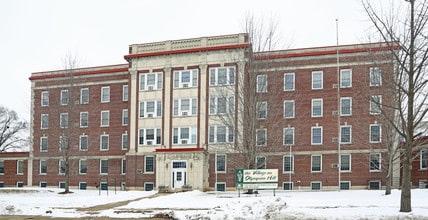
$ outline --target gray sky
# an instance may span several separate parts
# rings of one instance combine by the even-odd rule
[[[3,78],[0,82],[0,104],[16,111],[20,117],[29,120],[31,105],[30,97],[31,87],[28,77],[34,72],[62,69],[62,60],[68,52],[78,57],[80,67],[127,63],[122,57],[127,54],[129,44],[237,33],[243,32],[242,24],[246,14],[252,13],[257,17],[263,17],[267,20],[272,16],[278,19],[278,31],[283,36],[284,44],[289,48],[328,46],[336,44],[336,18],[339,19],[339,44],[353,44],[363,42],[371,25],[366,16],[359,0],[217,0],[213,1],[191,0],[150,1],[146,0],[100,0],[13,0],[0,2],[0,59]]]

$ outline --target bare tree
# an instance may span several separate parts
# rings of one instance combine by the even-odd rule
[[[381,103],[377,103],[383,108],[391,108],[398,112],[395,118],[385,114],[385,117],[403,139],[402,150],[402,174],[400,212],[411,212],[411,177],[412,155],[416,145],[416,141],[420,134],[414,131],[424,119],[428,111],[427,100],[427,87],[428,79],[426,75],[426,69],[428,62],[428,41],[427,37],[428,7],[428,2],[425,0],[404,0],[408,3],[403,7],[395,7],[392,5],[391,10],[387,13],[375,7],[373,3],[367,0],[362,1],[365,11],[379,34],[384,41],[389,42],[392,54],[397,67],[394,73],[396,93],[395,97],[393,97],[398,105],[386,106]],[[394,44],[399,44],[400,50],[394,50]],[[402,6],[403,2],[397,6]]]
[[[0,152],[10,151],[14,151],[18,150],[23,149],[28,142],[28,138],[25,138],[25,133],[28,128],[28,122],[24,121],[25,120],[20,120],[16,112],[0,105]]]

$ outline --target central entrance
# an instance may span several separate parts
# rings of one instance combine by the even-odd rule
[[[177,188],[181,188],[185,185],[187,184],[187,161],[172,161],[172,187],[173,189]]]

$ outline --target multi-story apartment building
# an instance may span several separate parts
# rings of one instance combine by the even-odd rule
[[[30,78],[32,85],[31,147],[28,165],[28,185],[43,186],[64,186],[64,137],[66,137],[70,156],[70,184],[83,189],[87,187],[121,185],[129,188],[150,190],[156,188],[179,190],[188,187],[204,190],[214,189],[222,190],[235,188],[235,170],[239,168],[279,169],[279,189],[336,189],[379,188],[385,184],[387,158],[386,141],[388,130],[384,128],[378,104],[391,102],[390,89],[393,67],[388,45],[382,43],[350,45],[252,53],[247,34],[230,35],[129,45],[129,54],[124,57],[129,64],[34,73]],[[243,167],[245,158],[237,148],[249,137],[243,135],[245,130],[253,130],[256,151],[252,158],[254,167]],[[257,103],[241,102],[242,98],[257,94]],[[250,56],[260,69],[251,71]],[[399,180],[399,165],[395,164],[394,176]],[[244,112],[255,108],[254,117],[250,117]],[[225,115],[232,115],[232,121],[225,121]],[[247,127],[250,120],[255,120],[251,128]],[[247,92],[250,87],[255,93]]]

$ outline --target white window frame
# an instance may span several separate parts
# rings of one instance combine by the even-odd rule
[[[150,73],[140,73],[139,78],[140,79],[139,88],[140,91],[145,91],[162,90],[163,84],[163,73],[161,72],[152,72]],[[152,77],[154,77],[154,84],[148,84],[148,80],[149,76]]]
[[[295,73],[285,73],[284,76],[284,91],[294,91],[295,89]],[[292,88],[287,88],[287,77],[291,77],[292,79]],[[290,83],[291,85],[291,82]]]
[[[61,90],[60,93],[60,105],[65,106],[63,105],[68,105],[69,99],[69,91],[67,90]]]
[[[266,169],[266,167],[267,161],[266,156],[256,156],[255,161],[256,169]]]
[[[351,88],[352,86],[352,69],[344,69],[340,70],[340,88]],[[347,80],[349,80],[349,85],[344,85]]]
[[[198,109],[198,103],[197,98],[183,98],[181,99],[174,99],[173,106],[173,116],[192,116],[197,115]],[[188,104],[188,109],[183,109],[183,103],[184,101],[188,101],[189,105]]]
[[[321,126],[312,126],[311,129],[311,145],[322,145],[323,143],[323,127]],[[315,136],[314,131],[316,129],[320,129],[321,133],[320,134],[320,142],[314,142],[314,136],[315,138],[314,134]]]
[[[352,189],[351,181],[341,181],[340,184],[340,190],[348,190]],[[348,184],[349,189],[348,187],[348,189],[342,188],[342,184]]]
[[[217,86],[234,85],[235,83],[235,67],[214,67],[209,69],[210,77],[210,86]],[[226,79],[225,83],[223,83],[219,84],[219,72],[220,70],[224,71],[225,70],[226,71],[225,75]]]
[[[128,101],[129,99],[129,86],[127,85],[123,85],[122,88],[122,101]]]
[[[263,75],[257,75],[256,82],[256,92],[259,93],[267,93],[268,89],[268,78],[266,74],[261,74]],[[262,85],[263,83],[262,79],[263,81],[264,79],[264,85]]]
[[[88,124],[89,118],[89,113],[87,112],[80,112],[80,123],[79,123],[81,128],[87,128],[89,123]],[[84,115],[86,115],[86,126],[85,124]]]
[[[40,137],[40,152],[48,152],[48,138],[47,136],[44,136]],[[44,143],[46,144],[44,147]]]
[[[292,191],[294,187],[294,183],[289,181],[285,181],[284,183],[283,181],[283,190]],[[286,183],[289,187],[289,189],[285,189]]]
[[[108,163],[109,160],[107,159],[100,159],[100,165],[99,169],[100,167],[99,171],[100,175],[108,175],[109,164]],[[103,172],[103,162],[107,163],[105,164],[107,169],[107,172]]]
[[[49,114],[41,114],[41,129],[48,129],[49,127]],[[47,123],[44,123],[45,122]],[[44,126],[45,125],[47,126]]]
[[[144,173],[149,174],[153,174],[155,171],[155,159],[153,155],[145,155],[144,158]],[[151,165],[152,169],[150,170],[146,169],[150,166],[148,166],[148,162],[147,158],[151,158],[152,165],[151,163]]]
[[[173,131],[172,140],[173,145],[183,145],[196,144],[198,140],[197,139],[197,128],[195,127],[173,127]],[[183,129],[189,129],[189,137],[187,138],[182,138],[182,133]],[[176,138],[174,137],[177,137],[177,141],[173,140]]]
[[[149,146],[158,145],[162,144],[162,132],[161,128],[140,128],[138,134],[138,145],[141,146]],[[147,139],[147,131],[149,130],[153,130],[154,137],[152,138],[154,139]],[[143,138],[143,143],[141,143],[141,138]],[[159,140],[158,142],[158,137],[160,137]]]
[[[381,172],[381,166],[382,164],[381,159],[382,161],[381,153],[371,153],[369,157],[369,171],[372,172]],[[378,160],[378,165],[380,166],[376,169],[372,169],[372,156],[376,156]]]
[[[235,97],[233,96],[220,96],[218,97],[210,97],[209,106],[209,115],[221,115],[234,114],[235,112]],[[219,99],[225,99],[225,112],[219,112]]]
[[[49,106],[49,91],[42,91],[41,94],[41,105],[42,107],[46,106]]]
[[[428,159],[427,155],[428,149],[424,149],[420,150],[420,170],[427,170],[428,164]]]
[[[370,124],[369,131],[369,139],[370,143],[381,143],[382,139],[382,129],[380,124]],[[374,139],[373,141],[372,131],[372,127],[379,127],[379,140],[375,141]]]
[[[65,165],[65,161],[63,159],[59,159],[58,162],[58,175],[65,175],[65,169],[66,169]]]
[[[312,104],[311,107],[311,113],[312,117],[323,117],[323,99],[321,98],[315,98],[317,99],[312,99],[311,104]],[[320,114],[318,115],[315,114],[315,107],[319,107],[320,109]],[[319,103],[319,105],[315,105],[318,103]]]
[[[287,127],[283,128],[283,145],[286,146],[291,146],[289,145],[293,146],[295,143],[295,128],[293,127]],[[286,143],[287,141],[286,135],[287,136],[289,135],[288,131],[291,131],[292,143]]]
[[[125,175],[126,173],[126,159],[121,159],[121,175]]]
[[[109,135],[107,134],[103,134],[101,135],[100,136],[100,145],[99,147],[100,151],[108,151],[109,149]],[[104,137],[108,138],[106,139],[107,143],[106,141],[106,147],[103,147],[103,137]]]
[[[139,118],[153,118],[162,117],[162,101],[160,100],[148,100],[144,101],[140,101],[139,104]],[[149,112],[147,109],[148,103],[152,103],[153,101],[154,106],[154,110]]]
[[[340,163],[339,167],[341,172],[351,172],[352,170],[352,155],[350,154],[341,154]],[[344,162],[343,157],[348,157],[349,163],[349,169],[344,169],[343,164],[344,166],[343,160]]]
[[[340,107],[339,112],[340,110],[340,116],[351,116],[352,114],[352,97],[341,97],[340,100]],[[343,104],[345,100],[349,100],[349,114],[345,114],[343,110],[344,108],[344,104]]]
[[[101,103],[109,103],[110,101],[110,86],[103,86],[105,87],[101,87]]]
[[[310,182],[311,190],[315,191],[319,191],[322,190],[322,181],[312,181]],[[315,189],[313,188],[314,184],[319,184],[319,189]]]
[[[68,113],[60,113],[60,128],[68,128],[68,122],[69,120]]]
[[[103,127],[107,127],[109,126],[110,118],[110,111],[108,110],[102,110],[100,114],[100,126]]]
[[[323,89],[323,71],[313,71],[312,74],[311,82],[312,88],[312,90],[318,90]],[[318,74],[320,77],[320,82],[317,81],[319,80],[315,80],[315,76],[316,78]],[[320,84],[319,86],[317,85]]]
[[[223,125],[211,125],[209,126],[209,130],[208,139],[209,143],[233,143],[234,141],[234,132],[233,128]],[[218,137],[219,133],[218,132],[219,128],[225,128],[225,134],[224,132],[225,137],[225,141],[218,141]]]
[[[266,146],[267,144],[267,129],[265,128],[261,129],[256,129],[256,145],[259,146]],[[259,144],[259,136],[259,132],[263,132],[264,133],[260,133],[261,134],[265,137],[262,138],[264,138],[264,142],[262,143],[261,141]]]
[[[5,168],[4,165],[4,160],[0,159],[0,175],[4,175],[5,170],[3,169]],[[3,183],[1,180],[0,183]]]
[[[122,109],[122,126],[127,126],[129,124],[128,109]]]
[[[47,165],[47,160],[39,160],[39,175],[46,175],[47,173],[48,166]],[[45,171],[43,173],[42,170],[43,165],[45,167]]]
[[[23,175],[24,173],[24,167],[25,165],[24,160],[17,160],[17,167],[16,174],[19,175]]]
[[[373,115],[377,115],[381,114],[382,104],[382,96],[380,95],[374,95],[370,97],[370,114]]]
[[[218,173],[227,173],[227,155],[225,154],[216,154],[215,159],[215,172]],[[223,163],[224,170],[220,170],[218,169],[221,164],[219,164],[219,162]],[[223,157],[223,160],[221,161],[219,161],[220,157]]]
[[[322,155],[311,155],[311,173],[322,173],[322,169],[323,171],[322,167],[323,163],[322,159]],[[314,170],[314,157],[319,157],[320,159],[320,170],[318,171],[319,170]]]
[[[79,151],[88,151],[89,145],[89,139],[88,135],[84,134],[83,134],[79,136]],[[86,138],[86,149],[83,149],[82,146],[83,143],[82,138]]]
[[[268,114],[268,106],[267,108],[268,103],[265,101],[261,102],[257,102],[256,107],[257,105],[257,119],[266,119]],[[261,114],[264,112],[264,115]]]
[[[173,72],[173,79],[174,77],[173,85],[174,89],[181,88],[187,88],[198,87],[198,71],[199,73],[198,69],[189,69],[187,70],[178,70]],[[185,73],[189,73],[189,82],[183,82],[183,74]],[[178,80],[177,78],[178,76]]]
[[[374,87],[375,86],[381,86],[382,84],[382,70],[378,67],[371,67],[369,71],[370,82],[370,86]]]
[[[79,159],[79,175],[86,175],[87,173],[88,166],[87,159]],[[82,168],[85,168],[85,172],[82,172]],[[84,162],[85,167],[81,167],[83,166],[82,162]]]
[[[127,150],[129,145],[129,138],[128,133],[123,133],[122,136],[121,146],[122,150]],[[126,139],[126,143],[125,141]]]
[[[89,104],[89,88],[81,88],[80,93],[80,104]],[[87,91],[87,97],[84,96],[84,92]],[[85,100],[86,99],[88,100]]]
[[[341,144],[352,144],[352,126],[350,125],[342,125],[340,126],[340,130],[339,134],[340,132],[339,140]],[[349,142],[343,142],[342,139],[342,128],[349,128]]]
[[[224,185],[224,191],[227,191],[227,187],[226,182],[216,182],[215,185],[215,191],[219,191],[219,187],[220,185]]]
[[[283,115],[284,113],[284,118],[294,118],[295,116],[295,100],[284,100],[283,108],[284,110]],[[292,116],[287,116],[286,108],[286,104],[288,103],[292,103]]]
[[[283,173],[294,173],[294,155],[284,155],[283,158]],[[292,169],[289,171],[285,170],[286,160],[286,158],[290,158],[291,166],[290,168]]]

